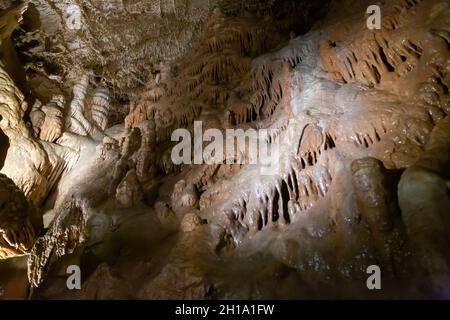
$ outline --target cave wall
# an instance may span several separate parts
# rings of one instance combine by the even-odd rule
[[[0,97],[3,130],[10,143],[1,172],[9,177],[5,189],[17,191],[32,209],[12,225],[10,208],[0,212],[0,226],[6,235],[26,224],[30,233],[14,240],[21,248],[17,282],[33,288],[33,299],[73,298],[78,299],[149,299],[400,298],[447,297],[450,259],[446,245],[450,237],[448,184],[449,152],[449,1],[398,0],[382,3],[382,29],[370,30],[366,26],[368,1],[162,1],[116,1],[104,6],[90,0],[38,1],[31,4],[19,29],[11,35],[25,69],[29,91],[23,91],[14,75],[1,68]],[[173,162],[173,132],[179,128],[195,134],[195,121],[221,135],[230,130],[268,130],[268,134],[257,138],[278,150],[277,170],[262,175],[263,164],[238,163],[254,156],[245,145],[223,156],[232,162],[194,164]],[[67,291],[64,275],[69,265],[79,265],[83,272],[83,285],[80,291]],[[383,291],[367,291],[367,266],[378,265],[383,272]],[[80,8],[83,22],[80,31],[67,28],[63,11],[75,3]],[[37,209],[45,227],[27,222]],[[22,272],[27,264],[27,278]]]

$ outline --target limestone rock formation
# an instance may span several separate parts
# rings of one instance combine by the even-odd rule
[[[122,207],[128,208],[135,207],[143,200],[143,196],[139,182],[135,170],[131,170],[127,172],[124,178],[117,187],[116,192],[116,198],[119,203]]]
[[[33,137],[23,119],[27,106],[23,95],[6,72],[0,68],[0,99],[2,106],[0,128],[9,139],[10,147],[7,151],[5,162],[0,171],[12,179],[23,192],[27,198],[37,205],[41,204],[63,173],[71,168],[78,159],[78,153],[72,149],[57,145],[48,144]],[[57,139],[61,134],[61,124],[60,111],[57,106],[49,107],[43,109],[44,115],[47,111],[40,135],[51,140]]]
[[[411,240],[413,249],[419,259],[419,268],[432,279],[432,285],[443,290],[448,272],[448,252],[445,246],[449,238],[448,223],[448,210],[450,206],[448,194],[448,186],[450,146],[449,142],[450,126],[449,118],[447,117],[437,124],[431,133],[429,141],[425,147],[425,152],[416,162],[404,172],[399,183],[399,204],[401,209],[405,214],[404,218],[406,231]]]
[[[28,202],[23,194],[12,181],[4,175],[0,173],[0,236],[0,259],[4,259],[25,254],[30,251],[35,241],[40,235],[42,227],[42,217],[34,206]]]
[[[73,98],[70,104],[68,112],[68,116],[66,119],[66,129],[69,131],[82,136],[86,136],[93,132],[92,124],[86,119],[85,112],[85,103],[88,87],[88,76],[83,76],[77,84],[73,88]]]
[[[95,124],[103,131],[107,128],[108,124],[110,110],[111,108],[110,101],[110,97],[109,90],[105,88],[97,88],[92,99],[90,110],[91,112],[91,116]]]
[[[67,203],[53,222],[46,234],[42,237],[38,239],[30,253],[30,257],[28,261],[29,278],[30,282],[33,286],[40,286],[51,266],[50,262],[54,259],[71,253],[75,250],[77,245],[84,230],[86,223],[82,210],[74,203]]]
[[[55,96],[49,103],[41,108],[41,109],[45,115],[45,119],[40,128],[40,139],[44,141],[54,142],[61,137],[63,133],[64,123],[64,116],[63,112],[65,103],[65,100],[63,96]]]
[[[29,254],[20,261],[28,263],[28,282],[33,299],[193,299],[448,298],[450,222],[449,173],[450,4],[444,0],[395,0],[378,2],[382,14],[380,30],[367,28],[369,0],[292,1],[288,0],[140,1],[44,0],[10,7],[0,18],[7,31],[2,33],[0,89],[0,198],[13,199],[0,209],[0,259]],[[85,276],[80,291],[65,290],[65,267],[78,264]],[[383,290],[377,292],[366,289],[367,267],[377,264],[383,272]],[[42,212],[47,229],[41,233]]]
[[[39,138],[40,137],[40,133],[46,117],[45,113],[41,110],[42,104],[38,99],[34,104],[30,113],[30,119],[33,129],[33,133],[35,138]]]
[[[195,185],[193,184],[188,184],[185,180],[181,180],[175,184],[171,199],[173,207],[180,207],[197,208],[199,200]]]

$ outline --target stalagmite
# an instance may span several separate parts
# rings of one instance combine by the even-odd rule
[[[392,246],[397,245],[394,241],[391,235],[394,228],[394,218],[391,212],[393,205],[388,198],[387,193],[388,187],[385,180],[382,166],[378,160],[371,158],[357,159],[352,163],[353,183],[357,200],[357,204],[361,212],[362,217],[368,225],[375,243],[383,268],[387,272],[393,273],[392,262]],[[386,239],[390,239],[389,244],[386,243]]]
[[[130,208],[135,207],[143,200],[143,196],[141,188],[135,171],[130,169],[127,173],[124,178],[117,187],[116,192],[116,198],[119,203],[121,207]]]
[[[447,277],[449,256],[447,246],[450,236],[447,226],[449,222],[450,202],[448,191],[448,183],[450,152],[449,136],[450,132],[450,119],[447,117],[439,122],[433,130],[430,139],[425,148],[425,152],[416,163],[407,169],[402,176],[398,187],[399,205],[402,210],[407,233],[413,246],[413,253],[419,261],[420,267],[431,280],[431,285],[436,292],[442,291],[442,280]]]
[[[77,245],[81,240],[81,236],[85,230],[86,223],[86,219],[81,208],[75,203],[66,203],[61,209],[56,218],[50,226],[45,236],[38,239],[30,253],[30,257],[28,261],[28,277],[32,286],[37,287],[43,282],[51,266],[50,262],[54,259],[72,253],[76,249]]]
[[[136,173],[139,181],[144,182],[154,177],[156,173],[156,133],[155,131],[156,127],[154,121],[144,121],[140,126],[141,137],[142,137],[139,151],[136,154]]]

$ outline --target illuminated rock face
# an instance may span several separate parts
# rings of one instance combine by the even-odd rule
[[[114,1],[109,8],[92,7],[81,33],[64,30],[64,43],[87,43],[69,58],[79,57],[80,64],[36,49],[30,53],[29,86],[42,102],[29,109],[24,97],[7,73],[0,68],[1,129],[10,141],[2,170],[39,209],[49,229],[39,238],[40,224],[32,224],[30,235],[15,242],[1,240],[0,258],[28,254],[28,281],[34,288],[34,298],[139,298],[143,299],[268,298],[445,297],[449,278],[450,202],[448,191],[450,146],[449,109],[449,55],[450,9],[448,1],[391,1],[382,6],[381,30],[368,30],[365,13],[370,1],[335,1],[315,7],[301,1],[229,1],[207,1],[176,1]],[[173,162],[171,134],[180,127],[195,132],[194,121],[202,121],[203,130],[214,129],[225,136],[226,130],[268,130],[268,135],[257,138],[277,147],[276,170],[264,175],[260,164],[179,164]],[[166,17],[168,26],[148,26],[160,41],[168,32],[173,38],[158,52],[145,40],[137,41],[148,33],[127,20],[144,11],[159,23]],[[47,37],[51,26],[65,29],[64,24],[49,23],[60,18],[47,0],[36,7],[44,23],[37,35]],[[83,271],[83,285],[80,291],[68,292],[59,275],[76,263]],[[32,213],[15,218],[15,211],[9,207],[0,212],[0,228],[6,236],[13,226],[27,225]],[[381,267],[383,291],[367,289],[367,268],[373,264]],[[45,80],[40,84],[34,71],[41,59],[48,61],[52,61],[67,76],[39,73]],[[239,143],[236,150],[226,153],[227,160],[249,159],[255,155]],[[16,35],[19,48],[31,34],[20,32]],[[321,7],[329,12],[312,26]],[[103,54],[87,61],[82,58],[100,50]],[[125,30],[111,29],[120,17]],[[171,31],[176,22],[182,26],[182,35]],[[131,37],[123,38],[129,28],[134,30]],[[111,18],[100,14],[109,9]],[[138,68],[147,60],[149,68]],[[180,13],[192,12],[184,19]]]

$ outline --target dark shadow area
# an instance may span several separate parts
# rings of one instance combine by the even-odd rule
[[[0,130],[0,169],[3,168],[7,153],[8,148],[9,150],[9,146],[10,146],[8,137]]]

